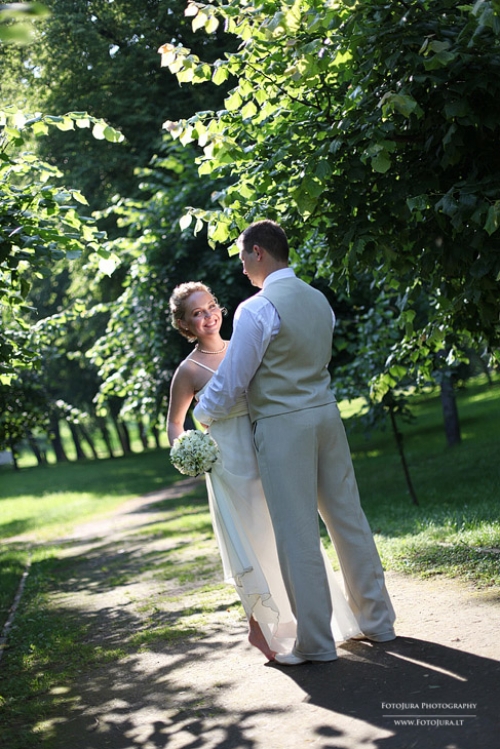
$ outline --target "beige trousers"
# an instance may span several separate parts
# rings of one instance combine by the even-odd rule
[[[293,653],[308,660],[333,660],[337,655],[330,626],[331,604],[324,562],[320,550],[318,509],[327,528],[339,558],[348,602],[363,633],[381,641],[393,639],[395,615],[385,586],[383,570],[370,528],[361,506],[349,448],[337,404],[332,404],[261,419],[254,424],[254,438],[262,481],[275,533],[281,569],[294,614],[297,620],[297,637]]]

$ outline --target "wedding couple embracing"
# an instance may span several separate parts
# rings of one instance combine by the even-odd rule
[[[335,316],[325,296],[296,277],[289,265],[289,247],[285,231],[273,221],[263,220],[250,225],[237,240],[243,272],[260,291],[237,307],[231,341],[224,341],[220,334],[223,310],[209,288],[196,281],[176,287],[170,301],[172,323],[188,340],[197,342],[191,354],[180,364],[172,381],[168,420],[170,444],[183,432],[186,414],[196,398],[195,417],[210,432],[220,448],[220,457],[206,477],[212,519],[226,578],[234,583],[249,621],[249,640],[271,660],[290,667],[310,661],[327,662],[337,659],[336,643],[355,637],[380,642],[394,640],[394,613],[386,588],[381,563],[368,522],[362,509],[345,432],[331,387],[329,372]],[[336,582],[320,538],[318,510],[337,552],[344,584],[344,591]]]

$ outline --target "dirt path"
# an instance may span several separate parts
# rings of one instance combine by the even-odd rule
[[[308,664],[288,669],[267,663],[246,641],[246,624],[234,607],[235,595],[231,588],[225,589],[216,614],[207,618],[196,637],[176,639],[174,631],[97,670],[84,671],[78,689],[70,688],[53,722],[56,749],[325,749],[489,749],[498,746],[500,701],[500,601],[450,580],[421,581],[391,573],[386,578],[397,613],[397,641],[380,645],[352,641],[339,647],[339,660],[327,665]],[[161,616],[165,591],[168,587],[170,606],[185,607],[190,587],[174,589],[178,582],[158,580],[147,560],[165,559],[175,544],[174,538],[137,534],[162,517],[155,503],[184,494],[192,482],[186,481],[169,490],[157,492],[124,504],[115,514],[77,529],[67,544],[66,557],[72,575],[54,597],[55,607],[73,611],[90,625],[96,645],[118,646],[136,632],[147,634],[148,617]],[[207,534],[205,552],[208,570],[219,558],[213,541]],[[187,563],[192,552],[188,543],[175,551]],[[134,571],[123,583],[115,571]],[[402,725],[403,720],[413,720],[415,725]]]

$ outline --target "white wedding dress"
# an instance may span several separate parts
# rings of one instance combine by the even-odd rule
[[[246,400],[243,395],[227,417],[212,423],[209,430],[219,447],[220,455],[206,479],[211,517],[222,560],[225,580],[234,584],[248,619],[252,616],[258,622],[270,648],[277,653],[290,653],[295,642],[296,625],[280,571],[273,529],[258,470]],[[360,633],[360,629],[334,576],[331,564],[323,550],[329,575],[333,609],[332,630],[335,640],[340,642]],[[195,363],[212,372],[207,366]],[[197,393],[198,398],[203,392],[204,388]]]

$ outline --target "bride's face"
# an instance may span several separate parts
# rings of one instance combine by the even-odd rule
[[[213,296],[209,293],[204,291],[197,291],[190,295],[185,304],[185,311],[183,319],[193,337],[201,338],[219,333],[222,321],[222,313],[220,308]]]

